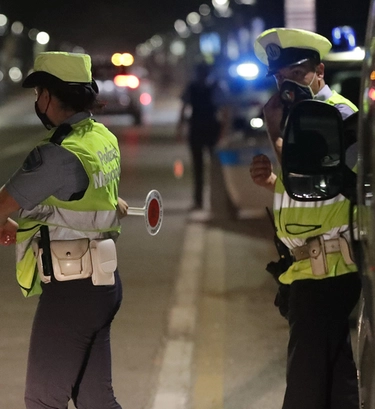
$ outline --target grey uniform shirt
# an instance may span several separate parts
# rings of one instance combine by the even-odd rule
[[[8,192],[23,209],[30,210],[47,198],[52,195],[56,197],[60,200],[67,201],[80,198],[87,188],[89,182],[88,177],[80,160],[72,153],[59,145],[51,143],[46,144],[35,148],[29,154],[22,165],[6,183],[5,187]],[[74,124],[88,117],[91,114],[85,113],[78,113],[67,120],[65,123]]]
[[[327,84],[315,95],[314,99],[325,101],[331,97],[333,93],[329,86]],[[348,106],[349,105],[341,104],[334,105],[339,111],[344,121],[347,117],[348,117],[354,113],[353,109]]]

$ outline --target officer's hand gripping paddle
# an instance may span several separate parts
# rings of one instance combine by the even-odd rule
[[[160,194],[157,190],[152,190],[146,195],[145,206],[142,208],[132,207],[128,207],[127,214],[130,215],[144,216],[145,218],[146,229],[150,235],[156,235],[159,231],[161,227],[163,219],[163,209],[162,198]]]

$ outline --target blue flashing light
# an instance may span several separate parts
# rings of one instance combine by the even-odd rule
[[[333,48],[337,51],[352,51],[356,46],[356,37],[355,32],[353,28],[349,26],[340,26],[332,29],[332,38]]]
[[[258,78],[259,76],[260,71],[258,65],[252,62],[242,62],[244,63],[236,64],[232,65],[229,69],[229,75],[235,78],[236,77],[240,77],[246,80],[254,80]]]
[[[257,65],[253,63],[242,63],[237,66],[237,71],[238,75],[248,80],[253,80],[257,78],[259,74],[259,69]]]

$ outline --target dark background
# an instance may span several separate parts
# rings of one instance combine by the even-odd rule
[[[143,42],[155,34],[162,34],[172,30],[175,19],[185,19],[189,12],[198,10],[199,5],[210,2],[199,0],[94,0],[36,0],[25,2],[20,6],[20,1],[10,0],[2,0],[0,4],[0,12],[6,15],[11,21],[19,20],[28,28],[35,28],[48,32],[52,40],[57,44],[63,41],[67,41],[85,48],[89,53],[100,51],[134,51],[136,45]],[[363,44],[370,0],[345,1],[341,0],[316,0],[317,20],[317,31],[324,35],[330,37],[332,27],[339,25],[350,25],[356,30],[359,44]],[[256,5],[246,7],[247,14],[263,17],[267,27],[283,25],[283,0],[258,0]]]

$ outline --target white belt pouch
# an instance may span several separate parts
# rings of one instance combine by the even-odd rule
[[[114,272],[117,267],[117,256],[115,242],[111,239],[106,239],[102,240],[94,240],[90,241],[90,247],[92,262],[93,269],[92,276],[92,280],[94,285],[113,285],[115,282]]]
[[[87,278],[91,276],[94,285],[114,285],[114,272],[117,267],[117,259],[115,243],[112,239],[97,240],[81,239],[75,240],[54,240],[50,242],[51,254],[54,276],[57,281],[66,281]],[[42,256],[43,250],[38,247],[37,258],[38,269],[43,282],[49,282],[51,278],[43,274]],[[34,254],[36,249],[33,242]]]

